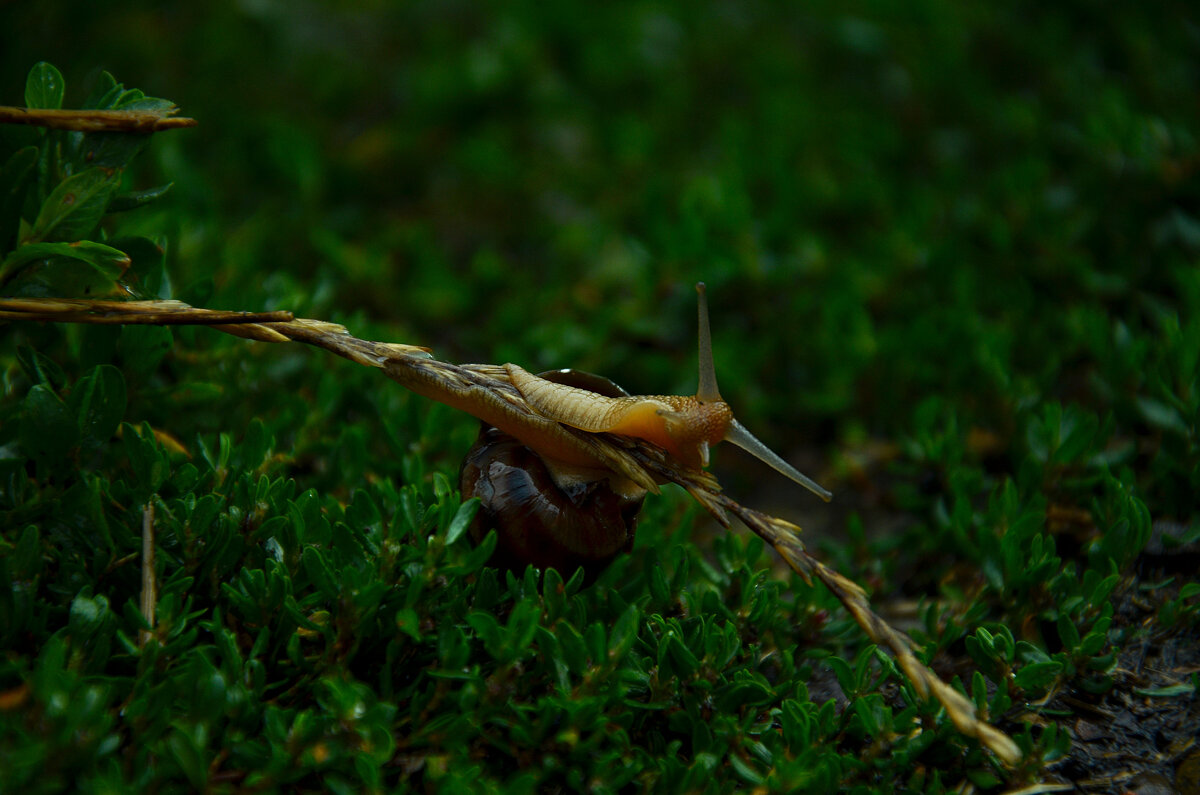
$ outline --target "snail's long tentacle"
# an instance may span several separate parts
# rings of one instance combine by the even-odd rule
[[[793,467],[751,433],[735,419],[731,420],[724,439],[741,448],[816,495],[827,503],[833,498],[832,493]]]

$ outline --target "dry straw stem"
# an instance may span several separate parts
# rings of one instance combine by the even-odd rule
[[[13,124],[39,126],[48,128],[84,132],[119,132],[150,133],[177,128],[194,127],[198,122],[193,118],[173,116],[177,110],[173,108],[164,113],[159,111],[81,110],[38,109],[12,106],[0,106],[0,124]]]
[[[154,538],[155,511],[153,502],[148,502],[143,508],[142,549],[142,589],[140,603],[140,610],[148,625],[148,629],[139,631],[139,646],[144,646],[154,635],[156,618],[157,588],[155,569]]]
[[[730,512],[772,546],[792,569],[808,582],[818,579],[836,596],[871,640],[890,651],[920,696],[938,700],[959,732],[977,740],[1011,768],[1021,762],[1022,755],[1014,740],[978,717],[970,699],[948,685],[914,656],[914,642],[871,610],[867,596],[859,586],[811,556],[800,539],[800,527],[787,521],[743,506],[724,494],[715,478],[707,472],[679,466],[662,449],[640,440],[604,433],[588,433],[539,417],[513,385],[504,366],[471,364],[457,365],[433,359],[426,347],[359,340],[338,324],[306,319],[293,319],[290,313],[237,313],[198,309],[176,301],[108,301],[19,299],[0,299],[0,318],[79,323],[151,323],[159,325],[209,325],[228,334],[266,342],[298,341],[324,349],[362,365],[381,368],[392,379],[421,394],[430,394],[453,406],[458,398],[473,401],[484,399],[505,411],[548,423],[561,438],[602,458],[612,470],[656,493],[658,483],[673,482],[684,488],[727,529],[731,527]]]

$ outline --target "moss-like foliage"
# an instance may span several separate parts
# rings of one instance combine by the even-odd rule
[[[864,638],[831,595],[794,577],[754,538],[716,532],[680,490],[647,501],[634,551],[585,588],[580,572],[499,571],[486,564],[492,541],[472,547],[455,474],[477,423],[323,351],[246,342],[202,328],[87,327],[9,322],[0,335],[0,791],[635,791],[646,792],[995,790],[1060,779],[1114,787],[1134,773],[1187,776],[1197,683],[1200,364],[1200,107],[1191,9],[965,4],[610,3],[587,10],[522,2],[499,8],[449,4],[209,4],[201,11],[43,2],[0,6],[0,29],[24,31],[0,50],[0,103],[167,111],[172,104],[124,87],[97,67],[174,101],[201,126],[152,136],[0,126],[0,297],[172,297],[215,309],[292,311],[348,324],[359,336],[434,346],[441,358],[601,371],[637,394],[694,392],[693,281],[709,283],[721,390],[746,425],[837,493],[829,508],[785,486],[734,450],[716,450],[715,472],[740,501],[797,519],[823,557],[872,591],[878,610],[911,630],[927,660],[1024,748],[1026,763],[1009,771],[961,735]],[[148,623],[142,536],[152,529],[157,606]]]

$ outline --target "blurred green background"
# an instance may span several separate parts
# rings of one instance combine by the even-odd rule
[[[539,4],[263,2],[162,4],[6,3],[0,97],[19,105],[26,70],[38,59],[56,63],[68,78],[68,107],[101,67],[128,84],[173,100],[202,127],[155,140],[156,177],[176,182],[169,200],[130,223],[169,238],[177,293],[217,308],[288,308],[315,316],[366,317],[402,340],[433,345],[444,358],[580,367],[609,374],[637,393],[694,389],[693,281],[711,284],[719,372],[726,396],[782,447],[840,442],[850,431],[888,429],[929,396],[944,397],[987,426],[1002,425],[1023,402],[1046,396],[1092,402],[1096,362],[1115,344],[1114,324],[1154,331],[1157,310],[1196,305],[1197,27],[1188,4],[1096,8],[1086,4],[617,2],[581,8]]]

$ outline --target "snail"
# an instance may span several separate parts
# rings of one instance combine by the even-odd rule
[[[631,396],[608,379],[567,369],[535,375],[512,363],[502,366],[512,385],[541,418],[532,428],[514,422],[495,406],[472,407],[461,389],[448,400],[427,389],[423,393],[464,409],[483,418],[483,427],[459,474],[463,497],[479,496],[482,505],[472,532],[478,538],[491,526],[498,530],[496,562],[510,567],[530,564],[570,571],[581,565],[590,577],[632,546],[638,513],[648,488],[606,468],[577,445],[560,444],[553,431],[563,425],[591,433],[612,433],[640,438],[659,446],[685,466],[697,469],[709,465],[709,446],[724,440],[737,445],[828,502],[833,495],[787,463],[741,425],[719,393],[712,356],[705,287],[697,284],[699,331],[699,390],[695,396]]]
[[[497,547],[491,562],[503,568],[552,567],[568,573],[582,566],[589,581],[615,557],[631,550],[637,522],[647,490],[590,468],[575,467],[540,455],[509,434],[483,421],[479,436],[462,463],[460,485],[463,498],[478,497],[482,503],[470,530],[477,543],[491,527],[497,529]],[[587,372],[564,369],[539,374],[538,378],[608,397],[628,397],[628,393],[610,380]]]
[[[828,502],[833,495],[790,465],[754,436],[733,417],[731,410],[719,394],[712,354],[705,285],[699,282],[696,287],[698,295],[699,355],[699,389],[695,396],[633,396],[611,397],[534,376],[516,365],[504,365],[512,383],[534,409],[544,417],[577,429],[593,433],[606,432],[636,437],[657,444],[691,468],[707,467],[709,460],[709,445],[726,440],[750,453],[782,474]]]

